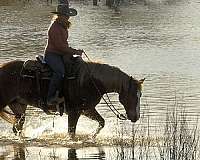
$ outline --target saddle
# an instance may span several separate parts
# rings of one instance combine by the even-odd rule
[[[36,58],[36,60],[29,60],[25,61],[21,70],[21,74],[19,74],[23,77],[31,78],[35,78],[38,74],[40,79],[50,79],[52,76],[53,71],[52,70],[47,64],[45,61],[43,56],[41,55],[37,55]],[[68,75],[67,74],[69,80],[74,78],[71,77],[73,77],[77,77],[79,73],[79,68],[80,70],[81,65],[84,61],[79,57],[73,57],[72,60],[70,69],[68,69],[68,65],[66,68],[67,69],[66,71]],[[74,76],[70,77],[72,75]],[[65,64],[67,65],[69,64]]]
[[[40,55],[38,55],[35,60],[29,60],[25,61],[21,70],[21,74],[20,75],[25,78],[32,78],[36,79],[37,94],[39,95],[38,100],[38,105],[41,106],[45,106],[46,104],[46,97],[42,97],[41,95],[42,85],[40,80],[50,80],[52,76],[53,72],[51,69],[44,60],[44,57]],[[79,95],[80,84],[79,79],[80,70],[81,66],[84,62],[81,57],[74,57],[72,60],[72,62],[70,72],[67,71],[70,76],[69,75],[65,75],[67,80],[68,96],[68,103],[72,103],[70,102],[75,101],[77,102],[77,99],[75,98],[80,98]],[[70,105],[71,107],[71,104],[65,104],[66,107],[66,105],[68,106]],[[66,64],[67,67],[66,68],[69,66]],[[62,111],[61,115],[63,113]]]
[[[42,55],[38,55],[37,57],[36,55],[36,60],[28,60],[24,62],[21,72],[21,76],[23,77],[32,78],[36,78],[34,77],[39,76],[40,79],[50,79],[52,75],[52,71],[50,67],[48,66],[44,60],[44,57]]]

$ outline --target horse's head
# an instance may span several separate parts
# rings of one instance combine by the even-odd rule
[[[124,87],[121,91],[119,95],[119,99],[120,103],[124,106],[125,110],[126,110],[127,118],[133,122],[136,122],[140,117],[140,98],[142,94],[141,91],[142,87],[142,83],[143,83],[145,79],[137,80],[136,80],[131,77],[130,78],[129,83],[127,87]]]

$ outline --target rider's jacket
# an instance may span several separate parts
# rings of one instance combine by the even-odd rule
[[[68,53],[66,51],[66,50],[69,46],[68,45],[68,29],[65,29],[59,22],[55,21],[53,22],[52,22],[48,30],[48,41],[45,49],[45,53],[52,52],[50,53],[55,53],[61,55]]]

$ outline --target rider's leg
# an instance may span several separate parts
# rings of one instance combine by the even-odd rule
[[[60,100],[58,99],[60,88],[61,90],[61,85],[64,77],[65,69],[63,60],[61,56],[55,53],[46,53],[45,56],[45,60],[49,66],[50,66],[53,71],[53,75],[50,82],[49,87],[47,98],[47,102],[50,106],[50,104],[54,104],[58,102]]]

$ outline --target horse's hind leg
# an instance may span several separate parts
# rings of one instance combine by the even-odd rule
[[[16,135],[20,135],[22,131],[24,122],[25,122],[25,113],[27,106],[28,105],[21,104],[16,102],[12,102],[14,103],[9,104],[10,109],[12,110],[15,116],[16,120],[14,124],[13,125],[13,131],[15,134]]]
[[[93,136],[94,139],[97,135],[102,129],[105,125],[105,121],[102,117],[97,111],[96,109],[88,109],[90,110],[85,110],[82,114],[93,120],[97,121],[99,124],[99,125],[94,135]]]

